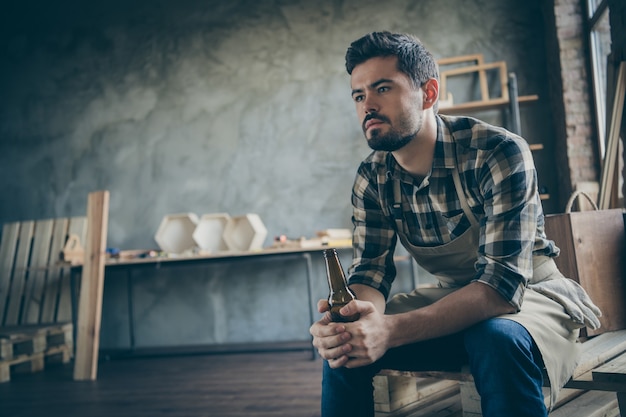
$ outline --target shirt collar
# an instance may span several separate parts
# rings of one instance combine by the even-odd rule
[[[440,115],[436,115],[437,127],[437,136],[434,153],[433,164],[429,173],[425,178],[421,185],[422,187],[428,185],[430,176],[432,176],[433,170],[440,169],[452,169],[456,167],[455,153],[454,149],[455,143],[448,124],[444,121]],[[391,152],[387,152],[387,177],[390,179],[398,179],[404,182],[410,183],[414,183],[415,179],[397,163]]]

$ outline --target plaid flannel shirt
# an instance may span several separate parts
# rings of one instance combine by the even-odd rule
[[[451,170],[459,167],[461,181],[471,209],[480,224],[480,231],[474,279],[490,285],[515,307],[520,308],[525,288],[533,272],[532,254],[556,256],[559,250],[545,235],[543,213],[537,186],[537,176],[531,152],[525,140],[504,129],[493,126],[473,118],[437,115],[438,131],[431,173],[420,184],[400,166],[389,152],[374,151],[361,164],[357,172],[352,195],[354,260],[348,271],[350,284],[360,283],[376,288],[387,298],[396,275],[393,257],[397,240],[396,225],[390,211],[394,202],[393,181],[400,180],[404,228],[412,245],[430,247],[446,244],[462,234],[471,226],[463,211],[455,188]]]

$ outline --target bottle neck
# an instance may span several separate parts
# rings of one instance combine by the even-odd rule
[[[335,249],[327,249],[323,251],[326,262],[327,275],[329,286],[331,291],[337,291],[347,287],[346,278],[337,253]]]

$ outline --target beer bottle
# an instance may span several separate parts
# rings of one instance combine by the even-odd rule
[[[338,312],[341,308],[356,298],[355,294],[349,289],[344,272],[335,249],[325,249],[323,253],[325,260],[329,289],[329,293],[328,302],[332,319],[335,322],[349,322],[356,321],[359,317],[359,313],[349,316],[343,316]]]

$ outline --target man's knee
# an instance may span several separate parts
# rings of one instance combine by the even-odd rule
[[[533,339],[526,329],[520,324],[512,320],[500,318],[492,318],[484,321],[473,326],[466,331],[465,340],[466,349],[470,355],[478,353],[481,354],[502,354],[506,352],[517,351],[525,351],[530,352],[533,348]]]

